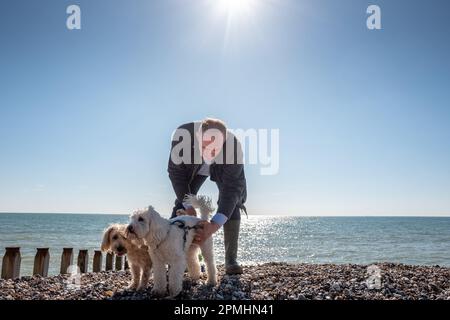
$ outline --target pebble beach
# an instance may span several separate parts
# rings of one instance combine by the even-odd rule
[[[225,275],[223,266],[219,266],[219,281],[216,287],[206,287],[204,278],[195,284],[186,276],[183,285],[183,290],[177,299],[194,300],[208,299],[221,300],[376,300],[450,300],[450,268],[437,266],[416,266],[387,263],[382,263],[369,266],[359,265],[265,263],[260,265],[244,266],[244,275]],[[107,271],[96,273],[89,273],[81,275],[79,286],[70,286],[67,274],[49,277],[29,276],[13,280],[0,280],[0,300],[133,300],[154,299],[151,294],[152,280],[149,281],[148,289],[140,292],[131,291],[126,289],[131,277],[129,271]],[[378,271],[376,281],[368,281],[374,269]]]

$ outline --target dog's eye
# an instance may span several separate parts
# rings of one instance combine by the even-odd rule
[[[145,220],[141,217],[139,217],[138,220],[139,222],[143,222]]]
[[[113,240],[117,240],[118,238],[117,234],[116,236],[115,234],[112,238]]]

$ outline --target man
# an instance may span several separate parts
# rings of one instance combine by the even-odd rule
[[[204,221],[200,222],[202,228],[198,229],[194,243],[201,243],[223,226],[224,230],[225,258],[225,268],[227,274],[242,274],[242,268],[237,261],[238,241],[240,225],[240,209],[245,210],[244,202],[246,201],[246,181],[244,171],[242,149],[240,143],[232,133],[227,131],[226,126],[222,120],[208,118],[202,121],[188,123],[178,127],[174,134],[168,168],[169,177],[176,195],[175,205],[172,214],[172,218],[180,214],[195,215],[195,210],[182,202],[186,194],[197,194],[201,186],[208,177],[217,184],[219,191],[218,207],[217,212],[212,218],[210,222]]]

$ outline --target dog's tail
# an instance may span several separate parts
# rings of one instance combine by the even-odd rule
[[[200,218],[203,220],[209,220],[211,214],[215,209],[212,204],[212,201],[210,197],[205,196],[201,195],[198,196],[196,195],[189,194],[185,196],[184,201],[186,204],[190,205],[196,209],[200,209]]]

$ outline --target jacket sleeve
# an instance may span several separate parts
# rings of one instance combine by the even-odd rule
[[[188,171],[184,163],[179,164],[175,164],[172,160],[169,154],[168,171],[169,177],[171,181],[173,189],[175,192],[177,199],[180,203],[183,201],[184,197],[188,192],[189,188],[188,189],[189,180]],[[176,145],[177,141],[172,141],[172,145],[171,150],[172,152],[173,147]]]
[[[236,206],[241,200],[242,195],[246,187],[246,184],[244,172],[244,168],[243,164],[225,164],[223,168],[222,185],[220,192],[217,212],[221,213],[230,218],[235,209]]]

